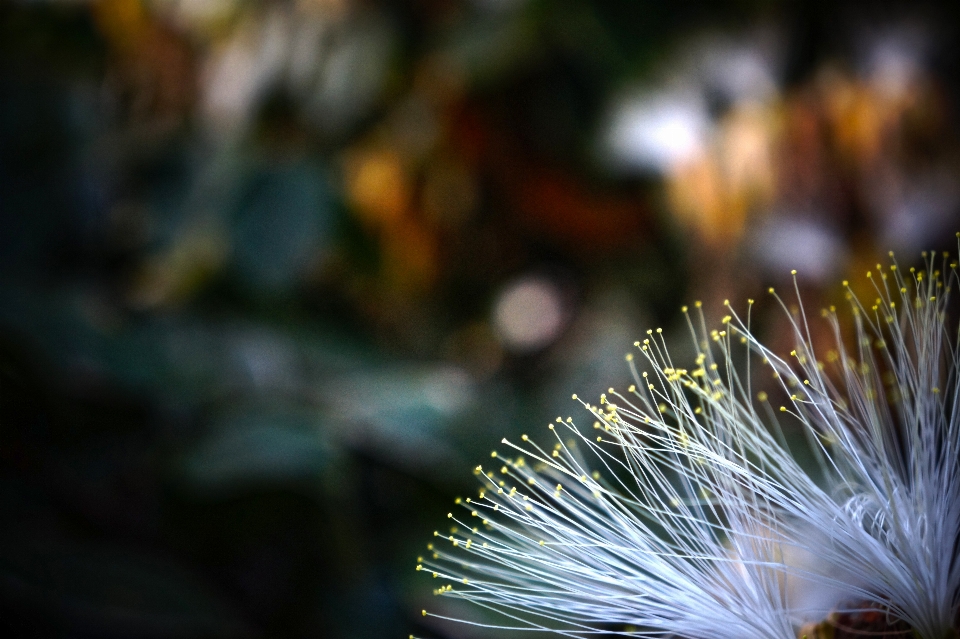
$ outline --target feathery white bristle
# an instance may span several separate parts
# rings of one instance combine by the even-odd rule
[[[673,364],[659,329],[638,345],[642,358],[627,357],[637,382],[628,392],[603,394],[597,407],[580,400],[596,420],[592,430],[581,431],[571,419],[550,428],[557,441],[550,451],[524,437],[519,457],[505,460],[498,472],[477,470],[485,486],[479,497],[462,504],[468,511],[447,539],[422,566],[446,582],[435,593],[467,600],[505,615],[503,627],[550,630],[573,638],[602,632],[630,636],[671,635],[694,638],[794,637],[797,624],[827,611],[795,595],[789,584],[830,591],[833,603],[874,602],[907,621],[923,639],[940,639],[953,631],[960,590],[960,561],[956,558],[960,520],[960,443],[955,342],[943,324],[948,287],[930,257],[926,269],[905,282],[895,264],[874,278],[879,301],[868,309],[849,293],[858,343],[852,353],[843,347],[841,320],[833,310],[825,313],[837,343],[824,362],[817,359],[804,311],[790,315],[797,345],[789,359],[776,356],[751,334],[749,311],[743,320],[731,309],[721,329],[708,331],[701,315],[689,322],[698,357],[689,371]],[[765,392],[755,403],[751,369],[737,374],[733,350],[741,343],[772,372],[789,399],[779,410],[795,417],[807,436],[829,488],[815,481],[790,454]],[[588,468],[579,446],[600,462],[603,480]],[[792,557],[818,557],[818,562],[795,562]]]

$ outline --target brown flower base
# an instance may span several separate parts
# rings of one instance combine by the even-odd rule
[[[799,639],[864,639],[871,638],[908,639],[912,634],[911,627],[901,620],[896,619],[886,610],[866,603],[860,610],[849,612],[834,612],[824,621],[817,623],[809,623],[800,628]],[[858,607],[852,604],[850,608]]]

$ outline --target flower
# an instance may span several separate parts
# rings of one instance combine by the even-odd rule
[[[834,308],[822,313],[831,326],[839,348],[826,352],[827,365],[816,358],[804,315],[793,324],[798,345],[791,366],[748,336],[753,346],[779,372],[784,388],[805,388],[807,393],[794,393],[790,408],[821,453],[821,468],[836,489],[831,500],[805,483],[790,487],[805,509],[819,508],[828,542],[821,551],[837,571],[847,571],[862,598],[888,607],[893,614],[908,623],[920,637],[928,639],[955,636],[960,595],[960,403],[956,328],[950,330],[946,314],[950,291],[957,278],[957,264],[943,254],[942,271],[935,256],[924,253],[926,268],[902,275],[895,261],[867,274],[877,295],[873,304],[864,305],[848,290],[856,342],[853,354],[842,348],[840,323]],[[833,375],[823,372],[830,365]]]
[[[836,605],[880,607],[909,624],[922,639],[954,637],[960,591],[960,416],[956,344],[946,322],[946,307],[957,264],[936,268],[935,256],[925,254],[926,268],[902,274],[895,262],[868,275],[876,291],[876,303],[864,306],[847,285],[855,344],[844,348],[844,323],[834,307],[821,313],[834,335],[835,347],[822,354],[815,348],[804,308],[794,312],[770,289],[789,319],[797,345],[788,358],[776,355],[759,341],[750,328],[751,299],[743,318],[731,309],[720,330],[707,330],[702,313],[684,308],[697,354],[690,371],[674,364],[659,329],[637,344],[640,357],[626,356],[637,384],[601,396],[598,405],[580,401],[595,419],[592,430],[582,430],[571,417],[549,426],[556,442],[545,449],[524,435],[520,444],[503,442],[519,454],[505,459],[493,452],[499,469],[475,469],[483,485],[478,497],[458,501],[468,515],[449,515],[455,525],[416,566],[444,582],[434,593],[463,599],[500,614],[504,621],[492,627],[551,630],[569,638],[601,633],[631,636],[670,635],[693,638],[795,637],[798,624],[826,610],[807,607],[794,587],[832,591]],[[796,462],[782,429],[790,422],[804,434],[818,467],[815,475]],[[773,388],[756,392],[756,361],[773,375]],[[771,394],[785,397],[779,413],[772,407]],[[817,557],[819,562],[795,562],[796,556]]]

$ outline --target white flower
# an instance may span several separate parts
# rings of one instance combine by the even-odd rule
[[[805,513],[817,507],[824,520],[819,529],[829,536],[822,553],[838,569],[849,572],[864,598],[886,606],[925,639],[955,636],[960,593],[960,423],[956,324],[948,324],[946,313],[951,287],[957,279],[955,262],[938,269],[936,256],[924,254],[927,268],[901,275],[895,262],[868,274],[876,292],[874,304],[864,305],[849,292],[856,339],[852,352],[839,347],[825,354],[826,363],[819,361],[810,342],[806,318],[801,314],[793,324],[798,343],[791,366],[748,336],[754,348],[770,361],[786,388],[802,389],[789,408],[818,445],[822,468],[839,490],[831,503],[802,483],[791,487]],[[833,308],[822,313],[832,326],[837,344],[841,344],[841,325]]]
[[[824,311],[838,346],[822,355],[815,351],[804,311],[790,315],[797,345],[788,360],[774,355],[751,334],[749,310],[743,320],[731,310],[721,330],[707,331],[700,313],[689,324],[698,355],[690,371],[673,364],[659,330],[638,345],[641,365],[628,355],[637,383],[622,394],[612,390],[595,406],[583,403],[596,419],[592,432],[579,429],[570,417],[552,429],[557,441],[550,451],[524,437],[517,457],[501,461],[499,469],[476,469],[484,484],[479,497],[460,501],[469,515],[450,517],[457,526],[430,548],[432,555],[417,566],[444,581],[436,593],[465,599],[504,615],[503,627],[549,630],[576,637],[599,633],[633,636],[672,635],[694,639],[794,637],[798,623],[824,610],[805,610],[789,584],[834,591],[840,603],[867,602],[885,607],[911,625],[922,639],[940,639],[954,633],[960,587],[960,417],[955,343],[944,324],[948,288],[930,256],[926,269],[902,278],[895,264],[873,275],[878,301],[866,308],[849,292],[856,342],[852,353],[843,347],[843,325],[834,310]],[[760,360],[785,394],[780,417],[795,422],[806,435],[820,466],[816,480],[794,460],[766,392],[754,393],[754,370],[736,370],[734,351],[741,346]],[[823,567],[790,562],[797,555],[821,558]]]

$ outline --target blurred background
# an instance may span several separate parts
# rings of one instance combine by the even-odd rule
[[[592,397],[629,379],[623,356],[647,328],[661,326],[680,357],[689,351],[678,307],[699,298],[711,319],[774,286],[791,287],[790,268],[813,309],[839,295],[839,280],[870,268],[891,249],[908,265],[925,249],[955,249],[960,222],[958,23],[948,4],[653,0],[2,0],[0,15],[0,631],[5,637],[182,638],[489,636],[476,628],[434,625],[419,609],[445,609],[414,564],[456,495],[474,491],[473,467],[499,442],[576,411],[569,394]],[[769,302],[756,310],[761,333],[784,348],[782,322]]]

